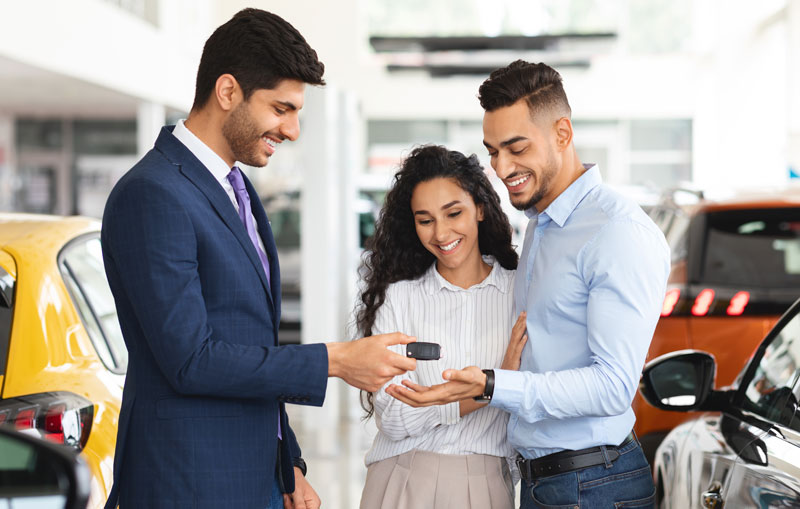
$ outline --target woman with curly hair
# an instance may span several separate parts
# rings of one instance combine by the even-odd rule
[[[375,415],[378,432],[366,459],[368,471],[361,502],[361,509],[513,508],[514,497],[511,471],[515,452],[505,439],[508,414],[471,399],[436,407],[412,408],[386,394],[386,386],[404,382],[417,390],[442,382],[442,370],[471,365],[492,368],[518,369],[521,349],[526,340],[524,317],[513,324],[513,280],[518,257],[511,243],[511,228],[497,196],[475,155],[468,157],[440,146],[429,145],[414,149],[403,163],[388,194],[361,270],[365,278],[355,325],[363,336],[397,330],[442,345],[442,358],[434,361],[418,361],[416,371],[397,377],[377,392],[361,400],[369,416]],[[405,347],[390,347],[402,354]]]

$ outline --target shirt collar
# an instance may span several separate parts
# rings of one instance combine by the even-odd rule
[[[476,290],[484,287],[490,285],[494,286],[503,293],[507,293],[509,285],[503,283],[504,274],[499,263],[494,257],[486,255],[482,257],[484,261],[492,267],[487,277],[481,282],[466,289],[460,287],[453,284],[448,281],[440,274],[436,268],[436,261],[432,264],[422,277],[424,290],[430,295],[433,295],[437,291],[446,290],[458,292],[467,292]]]
[[[587,194],[594,188],[602,183],[602,179],[599,168],[596,164],[583,164],[585,169],[584,173],[580,176],[558,196],[551,203],[541,214],[544,214],[561,227],[564,225],[571,214]],[[533,206],[524,212],[530,218],[540,215]]]
[[[211,172],[215,179],[222,183],[227,183],[227,176],[231,169],[224,160],[193,133],[184,125],[184,120],[179,120],[176,124],[172,134],[187,147],[207,169]]]

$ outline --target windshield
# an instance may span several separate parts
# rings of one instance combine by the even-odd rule
[[[797,288],[800,284],[800,208],[775,208],[716,212],[707,214],[707,224],[702,273],[703,284],[715,284],[754,288]]]

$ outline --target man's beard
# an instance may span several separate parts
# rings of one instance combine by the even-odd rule
[[[259,159],[259,154],[262,150],[261,147],[263,134],[253,120],[246,107],[247,102],[242,102],[234,109],[226,120],[222,128],[222,133],[228,144],[236,161],[238,161],[249,166],[260,167],[267,164]]]
[[[552,153],[548,157],[547,165],[538,175],[532,174],[530,178],[535,178],[537,182],[538,187],[530,198],[524,202],[516,202],[511,198],[512,206],[519,210],[525,211],[534,208],[536,204],[540,202],[549,192],[552,186],[552,183],[559,169]]]

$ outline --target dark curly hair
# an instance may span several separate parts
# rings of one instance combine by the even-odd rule
[[[439,145],[426,145],[414,149],[404,161],[394,180],[378,219],[374,236],[369,240],[360,270],[365,284],[360,296],[359,308],[356,317],[357,330],[363,336],[371,336],[377,312],[384,302],[388,286],[398,281],[416,279],[422,276],[435,260],[435,256],[425,248],[417,236],[411,204],[412,193],[419,183],[438,178],[450,178],[471,196],[476,206],[483,206],[483,220],[478,225],[478,242],[480,254],[493,256],[504,268],[512,270],[517,268],[518,256],[512,244],[512,230],[506,215],[501,209],[499,197],[491,185],[480,164],[476,155],[467,156]],[[369,418],[374,411],[371,393],[362,392],[361,403]]]

